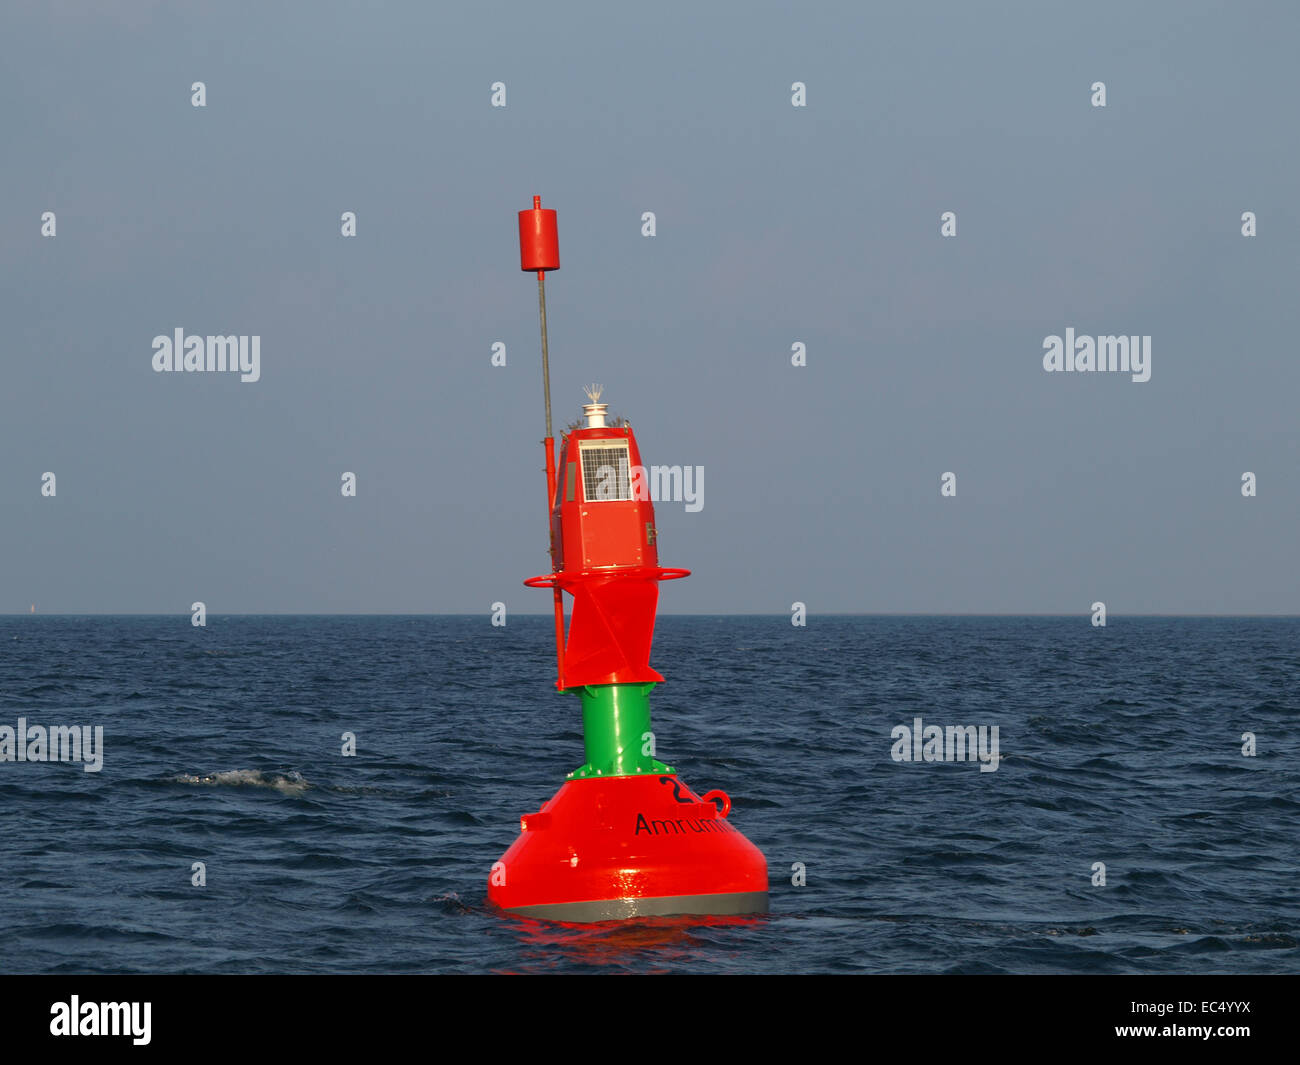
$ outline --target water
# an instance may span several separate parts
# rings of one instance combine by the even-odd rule
[[[512,616],[504,629],[481,617],[211,617],[203,630],[181,617],[0,617],[0,724],[103,726],[102,771],[71,763],[0,763],[0,968],[5,972],[556,972],[1300,972],[1300,619],[1112,619],[1103,630],[1083,618],[814,617],[801,629],[782,617],[661,617],[653,662],[669,680],[651,697],[659,752],[696,791],[721,787],[733,798],[732,821],[767,854],[773,888],[769,917],[722,921],[684,918],[570,929],[503,917],[486,905],[486,873],[516,835],[519,815],[537,808],[583,760],[577,698],[553,694],[550,619]],[[999,726],[999,769],[981,773],[978,763],[894,762],[891,730],[920,716],[927,724]],[[341,756],[343,732],[356,734],[356,757]],[[1258,755],[1242,756],[1243,732],[1257,735]],[[196,861],[206,862],[206,887],[190,885]],[[805,864],[807,885],[791,886],[793,863]],[[1106,885],[1093,887],[1093,863],[1105,862]]]

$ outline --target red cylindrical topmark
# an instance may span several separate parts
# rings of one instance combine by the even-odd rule
[[[555,270],[560,268],[556,211],[540,208],[540,196],[533,196],[534,204],[532,209],[518,212],[521,259],[521,270],[526,272]]]

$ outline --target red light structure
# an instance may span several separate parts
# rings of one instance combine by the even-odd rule
[[[533,209],[518,212],[522,271],[538,273],[546,421],[545,447],[552,572],[523,583],[553,589],[558,690],[580,695],[586,760],[539,811],[521,816],[521,833],[489,874],[488,899],[510,913],[562,922],[585,922],[677,914],[741,914],[767,912],[768,872],[763,854],[730,823],[731,800],[719,790],[696,795],[669,766],[657,760],[650,724],[649,692],[664,679],[649,663],[660,581],[688,576],[689,570],[660,567],[653,505],[635,436],[627,423],[611,425],[598,386],[588,389],[584,425],[564,434],[558,470],[552,433],[545,300],[545,273],[560,268],[556,216],[534,197]],[[566,638],[563,593],[573,600]]]

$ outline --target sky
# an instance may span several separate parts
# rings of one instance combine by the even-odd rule
[[[660,562],[694,571],[661,589],[666,613],[942,613],[1174,613],[1300,613],[1300,373],[1296,361],[1300,6],[1278,3],[874,3],[436,4],[11,2],[0,17],[0,613],[174,613],[364,613],[546,613],[550,596],[520,582],[549,570],[536,278],[519,270],[516,216],[537,195],[558,212],[561,269],[547,276],[552,401],[559,426],[577,418],[589,382],[633,425],[645,463],[703,469],[702,506],[658,501]],[[154,337],[186,334],[259,336],[259,376],[155,371]],[[1045,370],[1045,339],[1075,336],[1150,336],[1150,375]]]

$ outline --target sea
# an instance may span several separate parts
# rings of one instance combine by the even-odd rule
[[[677,917],[570,927],[504,915],[487,902],[488,872],[519,832],[519,815],[537,810],[584,760],[579,699],[556,692],[552,620],[511,614],[502,626],[483,616],[221,616],[58,616],[0,616],[0,758],[8,727],[12,759],[0,761],[0,973],[977,973],[1216,974],[1300,973],[1300,618],[1276,618],[1092,617],[814,616],[660,616],[651,663],[667,678],[651,695],[656,751],[698,793],[719,788],[731,797],[730,819],[768,858],[771,912],[757,917]],[[15,759],[20,727],[81,726],[102,737],[81,762]],[[948,741],[955,732],[984,738],[974,753]]]

